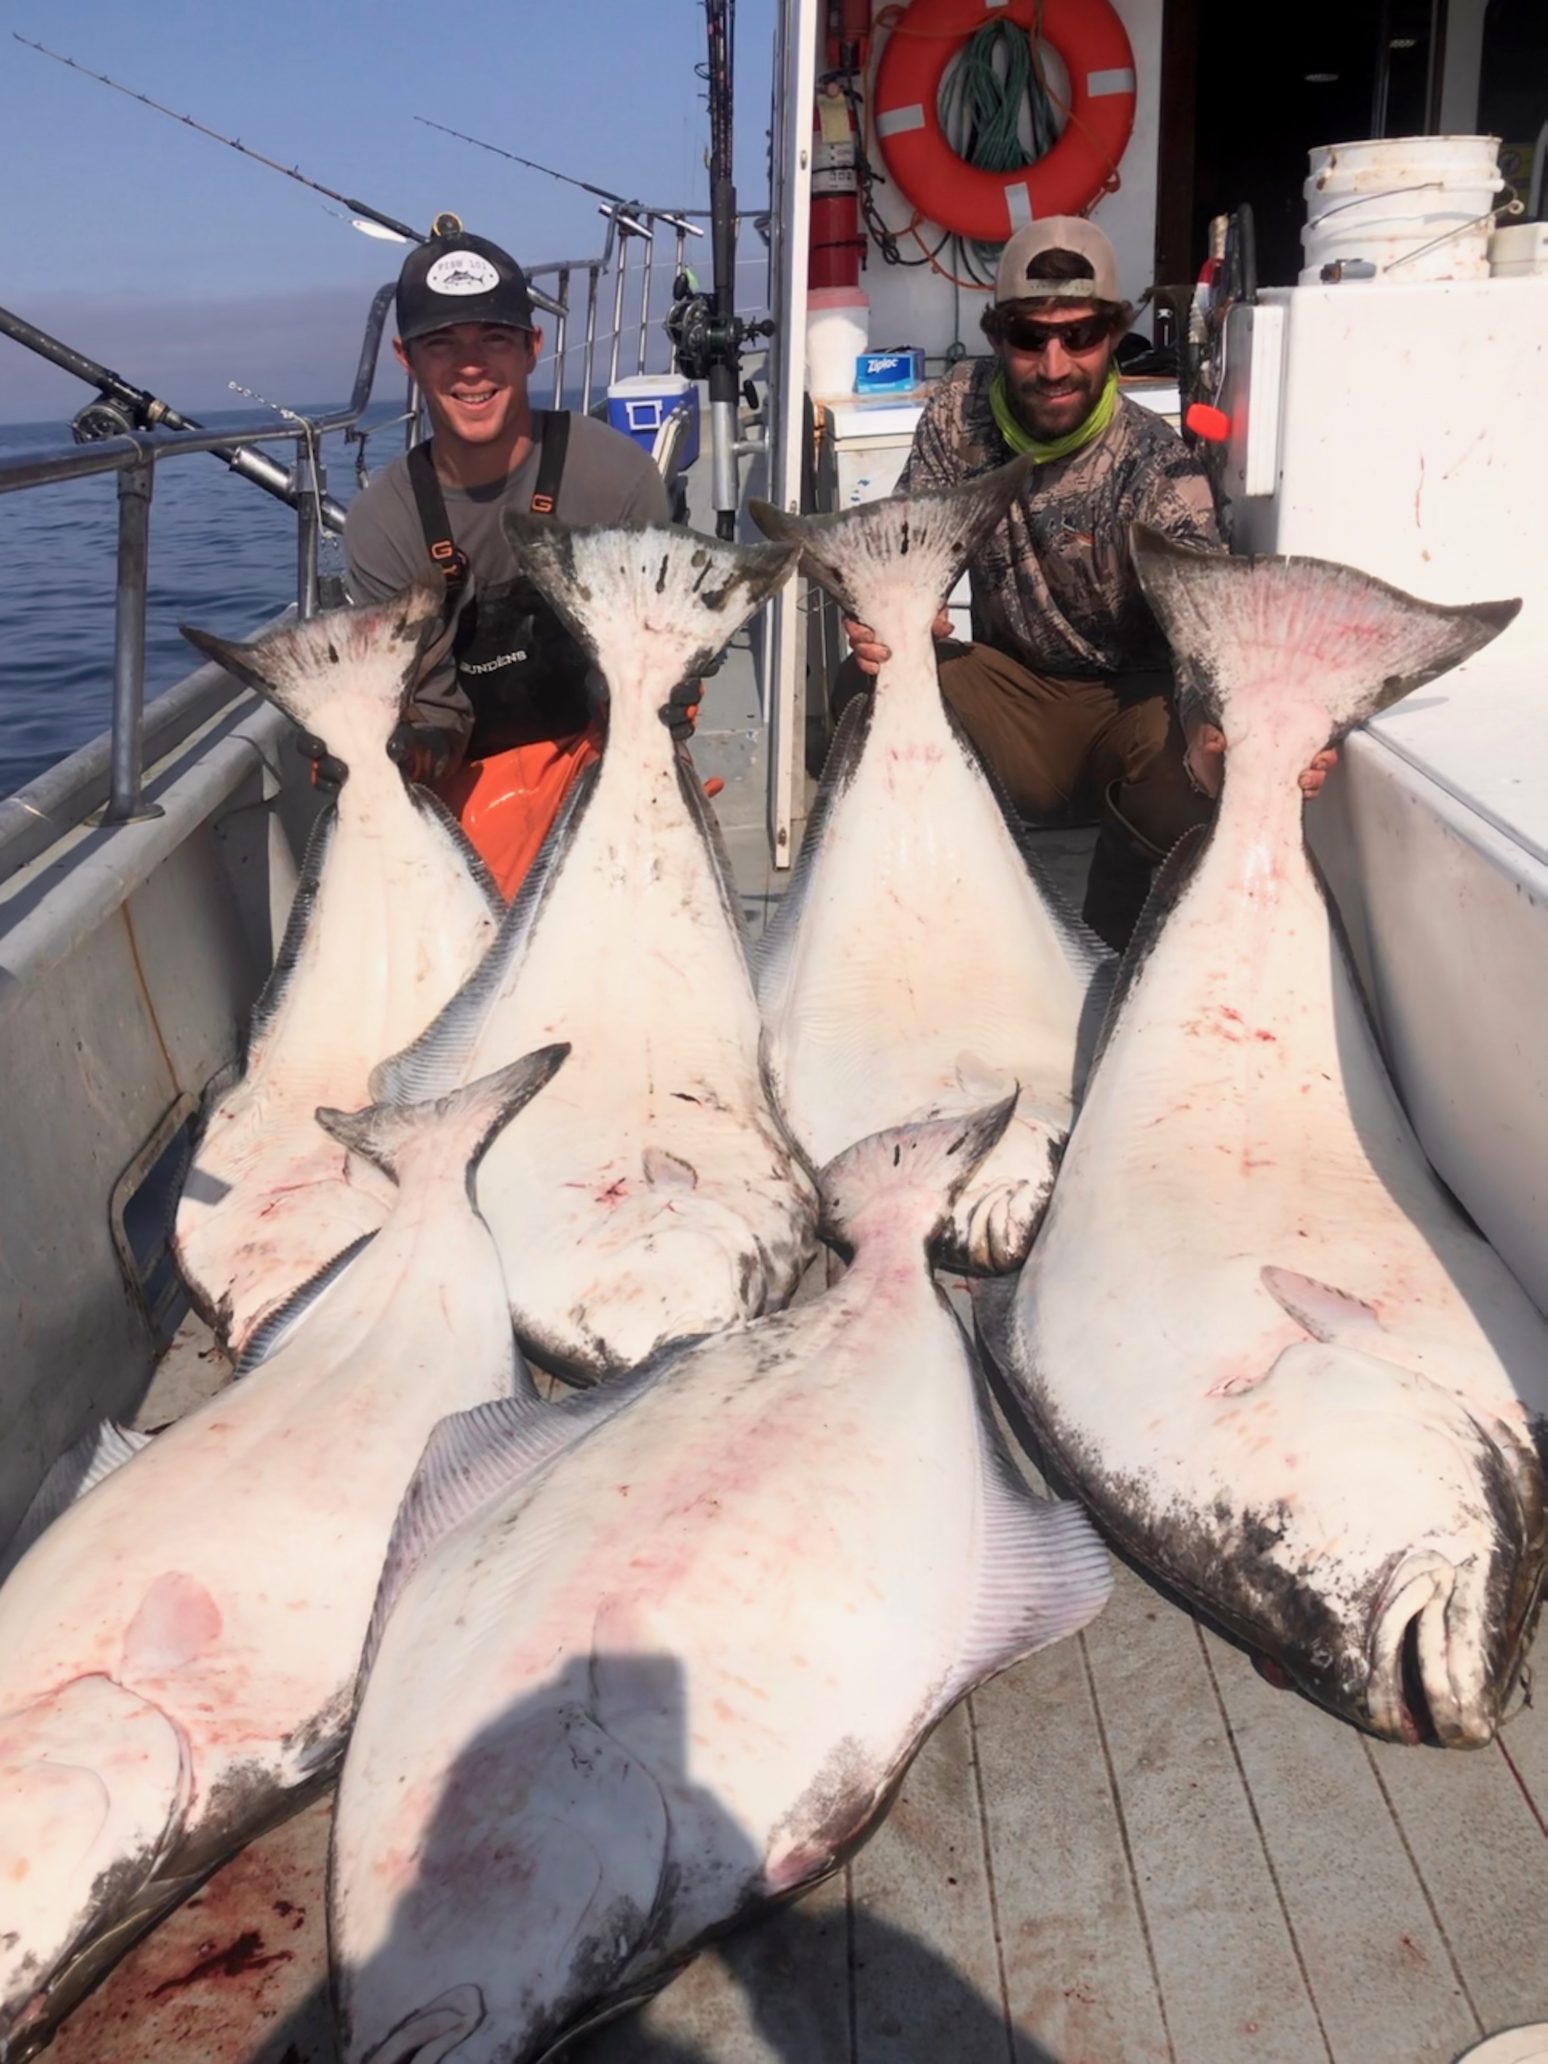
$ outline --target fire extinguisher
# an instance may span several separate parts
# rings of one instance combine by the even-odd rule
[[[810,288],[858,287],[866,240],[860,230],[858,144],[852,102],[839,77],[831,75],[819,82],[815,106],[811,188],[809,280]]]

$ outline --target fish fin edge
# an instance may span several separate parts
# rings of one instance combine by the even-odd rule
[[[29,1549],[68,1509],[148,1446],[154,1437],[106,1418],[83,1435],[49,1468],[0,1557],[0,1582],[8,1575]]]
[[[551,1403],[533,1395],[498,1398],[442,1418],[434,1427],[400,1504],[384,1561],[360,1667],[360,1683],[366,1682],[393,1607],[423,1557],[439,1541],[493,1501],[534,1480],[556,1460],[624,1408],[657,1378],[663,1368],[697,1342],[672,1343],[627,1375]]]
[[[313,1306],[338,1282],[361,1253],[375,1240],[377,1228],[358,1235],[263,1317],[247,1336],[233,1370],[234,1379],[247,1376],[272,1357]]]
[[[995,1424],[980,1390],[981,1478],[983,1505],[982,1559],[958,1657],[953,1695],[958,1696],[1039,1650],[1081,1630],[1103,1610],[1114,1580],[1108,1551],[1084,1507],[1074,1500],[1054,1501],[1039,1496],[1024,1481]]]

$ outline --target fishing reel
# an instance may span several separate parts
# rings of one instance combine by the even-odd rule
[[[662,325],[673,346],[675,367],[690,380],[705,380],[715,365],[735,361],[743,344],[775,333],[775,323],[766,319],[749,322],[735,316],[728,325],[717,318],[713,297],[699,290],[692,272],[683,271],[674,281],[673,302]]]
[[[118,400],[103,394],[81,408],[72,420],[71,432],[74,442],[82,445],[117,437],[133,435],[144,427],[136,410]]]
[[[674,362],[679,372],[693,381],[706,378],[714,356],[710,334],[713,324],[713,306],[709,296],[693,291],[693,276],[686,272],[679,275],[674,283],[672,304],[664,319],[664,328],[673,348]]]

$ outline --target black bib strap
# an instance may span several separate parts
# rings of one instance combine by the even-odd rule
[[[409,478],[430,559],[443,574],[449,592],[455,592],[467,582],[469,568],[466,556],[455,543],[447,508],[434,468],[429,440],[410,448],[407,457]],[[555,512],[566,460],[570,423],[569,411],[541,411],[537,417],[540,433],[538,474],[530,502],[531,513],[550,516]]]
[[[425,540],[432,562],[443,575],[448,593],[456,593],[467,581],[469,568],[466,556],[454,542],[450,520],[432,461],[430,443],[426,441],[413,446],[407,454],[407,468]]]
[[[555,511],[565,463],[570,427],[569,411],[545,411],[540,413],[541,437],[538,475],[530,503],[531,513],[551,516]]]

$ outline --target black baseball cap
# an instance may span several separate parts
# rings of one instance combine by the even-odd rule
[[[458,323],[490,323],[529,331],[535,327],[533,308],[524,273],[508,253],[487,239],[460,233],[432,238],[414,248],[404,262],[398,282],[396,300],[398,336],[406,342]]]

